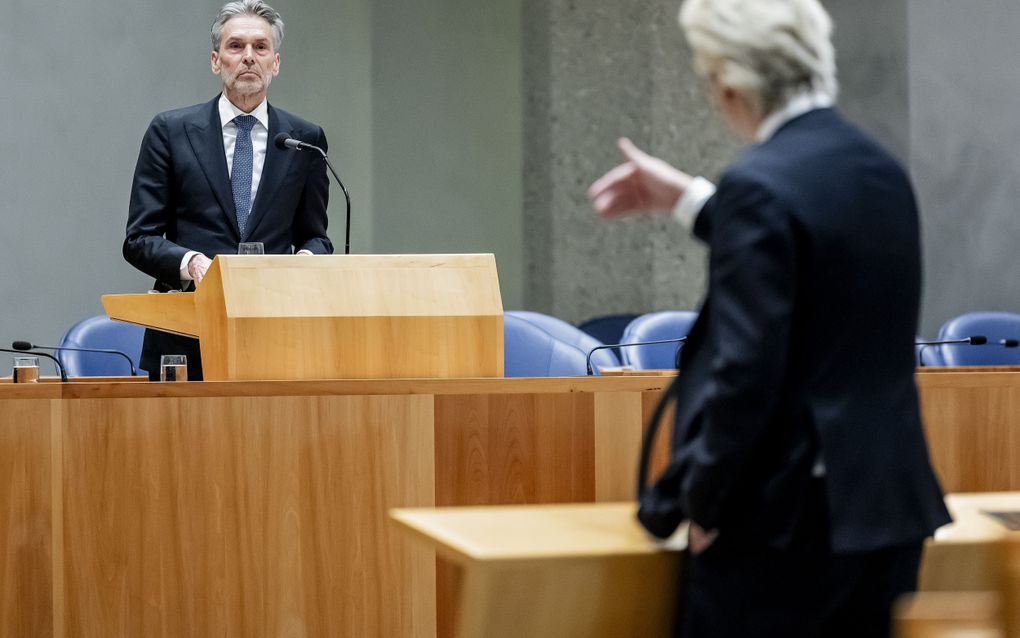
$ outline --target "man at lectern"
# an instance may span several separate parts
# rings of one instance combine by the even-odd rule
[[[698,319],[682,351],[670,465],[642,496],[639,518],[651,533],[665,538],[686,518],[691,523],[678,630],[686,637],[792,637],[888,636],[892,600],[915,587],[923,540],[949,519],[927,452],[914,380],[913,342],[918,318],[921,277],[918,213],[909,179],[895,159],[833,109],[837,88],[830,18],[817,0],[685,0],[680,19],[715,107],[729,126],[751,145],[715,185],[684,173],[620,140],[626,162],[595,183],[589,194],[597,211],[607,218],[644,209],[673,215],[709,247],[708,292]]]
[[[326,235],[328,184],[325,165],[317,155],[278,148],[272,141],[281,133],[326,149],[326,140],[322,128],[267,103],[267,88],[280,69],[279,49],[283,38],[283,20],[278,12],[260,0],[241,0],[224,5],[212,25],[211,71],[222,79],[222,93],[209,102],[158,114],[145,132],[135,170],[123,253],[128,263],[156,278],[155,290],[163,292],[199,285],[216,254],[236,254],[241,242],[260,242],[266,254],[330,254],[334,248]],[[140,364],[157,379],[161,354],[187,354],[190,379],[201,379],[200,355],[197,340],[147,329]]]

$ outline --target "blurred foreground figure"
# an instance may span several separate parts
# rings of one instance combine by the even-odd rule
[[[683,352],[670,466],[642,497],[639,519],[651,533],[665,538],[685,519],[692,521],[677,634],[689,637],[887,637],[892,600],[915,587],[923,540],[949,519],[929,458],[921,425],[914,375],[913,341],[917,325],[921,279],[918,214],[912,188],[900,164],[832,108],[837,92],[830,18],[816,0],[686,0],[680,20],[716,108],[733,131],[751,144],[715,186],[643,153],[626,139],[619,142],[627,161],[594,184],[588,192],[598,213],[608,218],[636,212],[672,214],[710,247],[708,294]]]

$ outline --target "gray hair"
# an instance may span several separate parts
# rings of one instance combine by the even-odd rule
[[[680,21],[693,52],[698,71],[739,92],[750,100],[763,117],[781,107],[791,95],[806,89],[813,89],[835,99],[838,93],[836,75],[835,52],[831,42],[832,21],[818,0],[685,0],[680,12]]]
[[[212,46],[214,51],[219,51],[221,42],[222,31],[226,22],[235,17],[244,15],[258,17],[267,21],[271,27],[274,50],[279,51],[284,35],[284,24],[280,13],[261,0],[237,0],[228,3],[223,6],[212,24],[211,31]]]

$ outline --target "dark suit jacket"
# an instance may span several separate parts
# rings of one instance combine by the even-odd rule
[[[156,278],[155,290],[180,289],[179,269],[184,255],[191,249],[212,257],[221,254],[236,254],[239,242],[255,241],[263,243],[267,254],[289,254],[303,248],[317,254],[332,254],[333,247],[326,235],[327,222],[328,180],[324,163],[316,154],[277,149],[272,141],[279,132],[326,149],[325,132],[318,126],[269,105],[269,143],[258,190],[244,237],[239,232],[223,144],[217,97],[210,102],[159,114],[153,119],[143,139],[134,175],[123,254],[126,260],[140,270]],[[197,342],[154,331],[146,331],[140,367],[149,370],[158,369],[159,354],[189,354],[189,363],[198,356]]]
[[[865,551],[920,540],[949,519],[930,463],[922,430],[915,384],[913,345],[918,317],[921,277],[918,212],[908,178],[896,161],[832,109],[817,109],[786,124],[767,142],[751,147],[721,178],[717,192],[698,217],[695,233],[710,246],[709,291],[682,354],[671,465],[643,498],[640,518],[653,533],[668,535],[685,516],[728,537],[785,548],[805,506],[816,459],[823,460],[832,549],[838,552]]]

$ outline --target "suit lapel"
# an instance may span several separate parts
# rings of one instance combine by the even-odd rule
[[[185,124],[185,130],[191,145],[215,198],[219,204],[230,226],[239,235],[237,220],[233,198],[227,167],[218,107],[218,96],[208,106],[203,116]]]
[[[248,236],[252,235],[259,225],[271,210],[276,193],[288,172],[296,151],[278,149],[274,143],[274,138],[282,131],[289,135],[293,133],[287,122],[282,121],[272,105],[268,106],[269,126],[267,151],[258,189],[248,224]],[[248,238],[242,238],[243,242]]]

